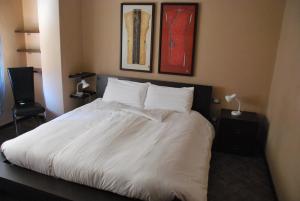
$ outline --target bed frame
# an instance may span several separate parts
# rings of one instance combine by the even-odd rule
[[[98,97],[102,97],[104,93],[107,83],[109,77],[114,77],[122,80],[126,80],[138,82],[149,82],[156,85],[174,87],[194,87],[194,96],[192,109],[199,112],[200,113],[209,120],[210,120],[210,106],[212,99],[212,87],[210,86],[194,84],[180,83],[174,82],[164,81],[145,79],[133,78],[125,77],[121,77],[105,75],[97,75],[97,80],[96,84],[97,94]]]
[[[109,192],[70,182],[45,175],[10,164],[1,153],[0,156],[0,191],[9,193],[22,200],[27,200],[60,201],[66,201],[70,200],[79,201],[130,201],[138,200],[125,197]],[[199,112],[204,116],[209,119],[210,104],[211,102],[212,87],[208,86],[171,82],[153,80],[139,79],[134,78],[118,77],[120,79],[142,82],[151,82],[151,83],[163,86],[180,87],[188,87],[195,86],[193,109]],[[108,75],[98,75],[96,84],[98,97],[102,97],[107,83]]]

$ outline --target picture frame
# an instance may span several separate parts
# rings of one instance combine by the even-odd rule
[[[155,7],[155,3],[121,3],[121,14],[120,39],[121,43],[120,56],[120,70],[136,71],[147,72],[152,72],[153,56],[153,45],[154,29]]]
[[[162,3],[161,6],[160,33],[159,63],[159,73],[164,74],[169,74],[189,76],[193,76],[194,72],[194,64],[195,48],[197,28],[198,14],[199,3]]]

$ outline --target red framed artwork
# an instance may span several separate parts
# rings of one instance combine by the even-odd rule
[[[172,74],[192,76],[193,75],[194,53],[195,40],[197,20],[198,10],[198,3],[161,3],[161,16],[160,39],[159,68],[159,73],[168,74]]]

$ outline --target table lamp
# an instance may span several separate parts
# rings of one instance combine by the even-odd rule
[[[225,98],[228,103],[232,101],[233,100],[235,100],[238,104],[238,110],[232,111],[231,114],[233,116],[237,116],[241,115],[240,106],[240,101],[238,99],[236,94],[232,94],[230,95],[226,95]]]
[[[81,81],[77,83],[77,90],[75,95],[79,97],[83,96],[84,93],[83,92],[79,92],[79,86],[82,85],[82,89],[89,87],[89,85],[83,78]]]

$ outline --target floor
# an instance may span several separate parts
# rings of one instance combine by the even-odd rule
[[[228,154],[213,152],[212,155],[211,165],[209,177],[208,194],[208,201],[277,201],[272,185],[266,163],[263,157],[259,157],[251,158]],[[0,129],[0,144],[5,141],[15,136],[15,130],[13,124]],[[38,125],[38,123],[32,119],[21,120],[19,124],[19,130],[21,134],[32,129]],[[14,196],[0,191],[0,201],[26,201],[14,198]]]

